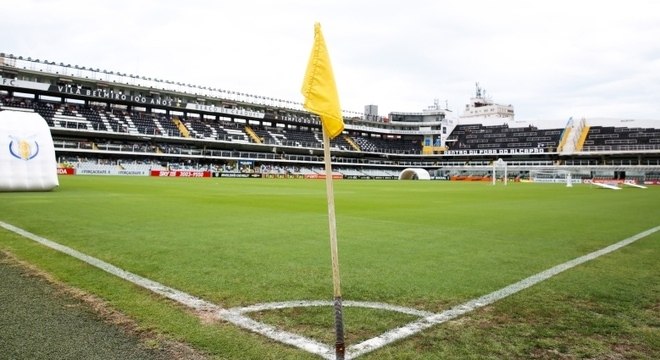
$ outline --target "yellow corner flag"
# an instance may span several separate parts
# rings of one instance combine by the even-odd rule
[[[301,91],[305,99],[304,108],[320,116],[323,127],[331,139],[339,135],[343,131],[344,127],[343,119],[339,102],[338,94],[330,61],[324,38],[322,34],[320,25],[317,21],[315,25],[314,42],[304,79]]]

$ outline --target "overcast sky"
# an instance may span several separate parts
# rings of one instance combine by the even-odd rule
[[[540,123],[550,120],[565,121],[570,117],[657,119],[660,125],[660,0],[554,0],[550,1],[478,0],[286,0],[182,1],[6,0],[0,25],[0,52],[146,76],[301,102],[300,88],[313,39],[313,22],[320,21],[332,62],[343,109],[362,112],[367,104],[378,105],[381,116],[393,111],[419,112],[438,99],[459,115],[479,82],[495,102],[514,105],[517,119]]]

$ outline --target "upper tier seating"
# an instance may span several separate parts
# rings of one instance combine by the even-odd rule
[[[612,150],[632,150],[638,148],[651,148],[660,147],[660,129],[648,128],[633,128],[605,126],[591,126],[583,147],[583,151]]]
[[[361,149],[362,151],[371,152],[396,153],[403,154],[417,154],[421,153],[422,147],[420,140],[389,139],[384,139],[379,137],[375,137],[353,136],[353,138]]]
[[[556,129],[540,130],[533,126],[518,128],[510,128],[506,125],[486,126],[479,124],[465,124],[456,126],[450,135],[448,143],[450,150],[481,149],[509,149],[516,148],[521,149],[530,148],[547,148],[551,151],[555,151],[560,141],[563,129]]]

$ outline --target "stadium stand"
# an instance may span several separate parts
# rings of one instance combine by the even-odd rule
[[[450,137],[451,143],[450,149],[500,149],[517,148],[521,149],[538,148],[546,148],[555,151],[559,143],[563,129],[552,129],[540,130],[535,127],[511,128],[505,125],[489,126],[483,126],[480,124],[457,125]]]
[[[386,139],[376,136],[364,137],[366,136],[355,136],[353,138],[363,151],[371,152],[403,154],[421,154],[421,144],[419,140],[414,140],[408,141],[401,139]]]
[[[635,128],[604,126],[592,126],[589,130],[583,149],[585,151],[610,150],[628,150],[651,149],[656,148],[660,143],[660,129],[648,128]]]
[[[281,101],[267,105],[234,92],[230,97],[200,95],[182,88],[168,89],[169,83],[144,85],[136,83],[104,82],[67,75],[53,64],[43,68],[38,63],[1,56],[0,61],[0,110],[36,112],[45,119],[53,136],[57,154],[61,161],[109,162],[113,165],[132,169],[131,164],[141,164],[139,170],[155,164],[165,168],[177,167],[218,169],[224,171],[250,170],[255,173],[321,175],[323,162],[322,135],[319,120],[292,101]],[[445,117],[441,110],[435,109],[428,117],[423,113],[397,113],[387,118],[354,113],[344,118],[346,126],[342,135],[331,140],[333,165],[344,176],[358,178],[394,178],[406,167],[422,167],[441,178],[449,178],[448,174],[484,176],[491,170],[493,162],[501,158],[510,165],[511,176],[523,175],[531,169],[561,168],[575,171],[587,169],[595,174],[614,177],[624,171],[630,176],[655,177],[660,173],[660,129],[590,124],[584,127],[539,129],[533,126],[515,127],[507,125],[463,124]],[[568,150],[559,152],[559,148],[572,128],[574,144]]]
[[[289,146],[307,147],[318,148],[322,148],[322,142],[321,137],[322,135],[317,132],[313,131],[306,131],[291,129],[290,128],[282,131],[284,138],[283,144]]]

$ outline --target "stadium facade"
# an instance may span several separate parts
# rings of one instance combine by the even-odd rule
[[[322,177],[323,153],[319,118],[307,112],[296,102],[195,85],[0,53],[0,110],[36,112],[48,123],[54,142],[61,173],[180,176]],[[660,183],[660,128],[607,126],[583,119],[569,119],[564,127],[543,129],[513,121],[513,106],[494,104],[481,95],[477,86],[477,96],[468,104],[463,118],[457,117],[437,103],[421,112],[392,113],[380,118],[374,106],[365,113],[344,112],[345,132],[332,141],[333,165],[337,178],[369,178],[396,179],[403,168],[421,168],[427,170],[433,178],[479,180],[487,179],[499,158],[507,164],[509,177],[525,178],[533,170],[570,172],[574,179],[602,178],[612,180],[632,179],[649,183]]]

